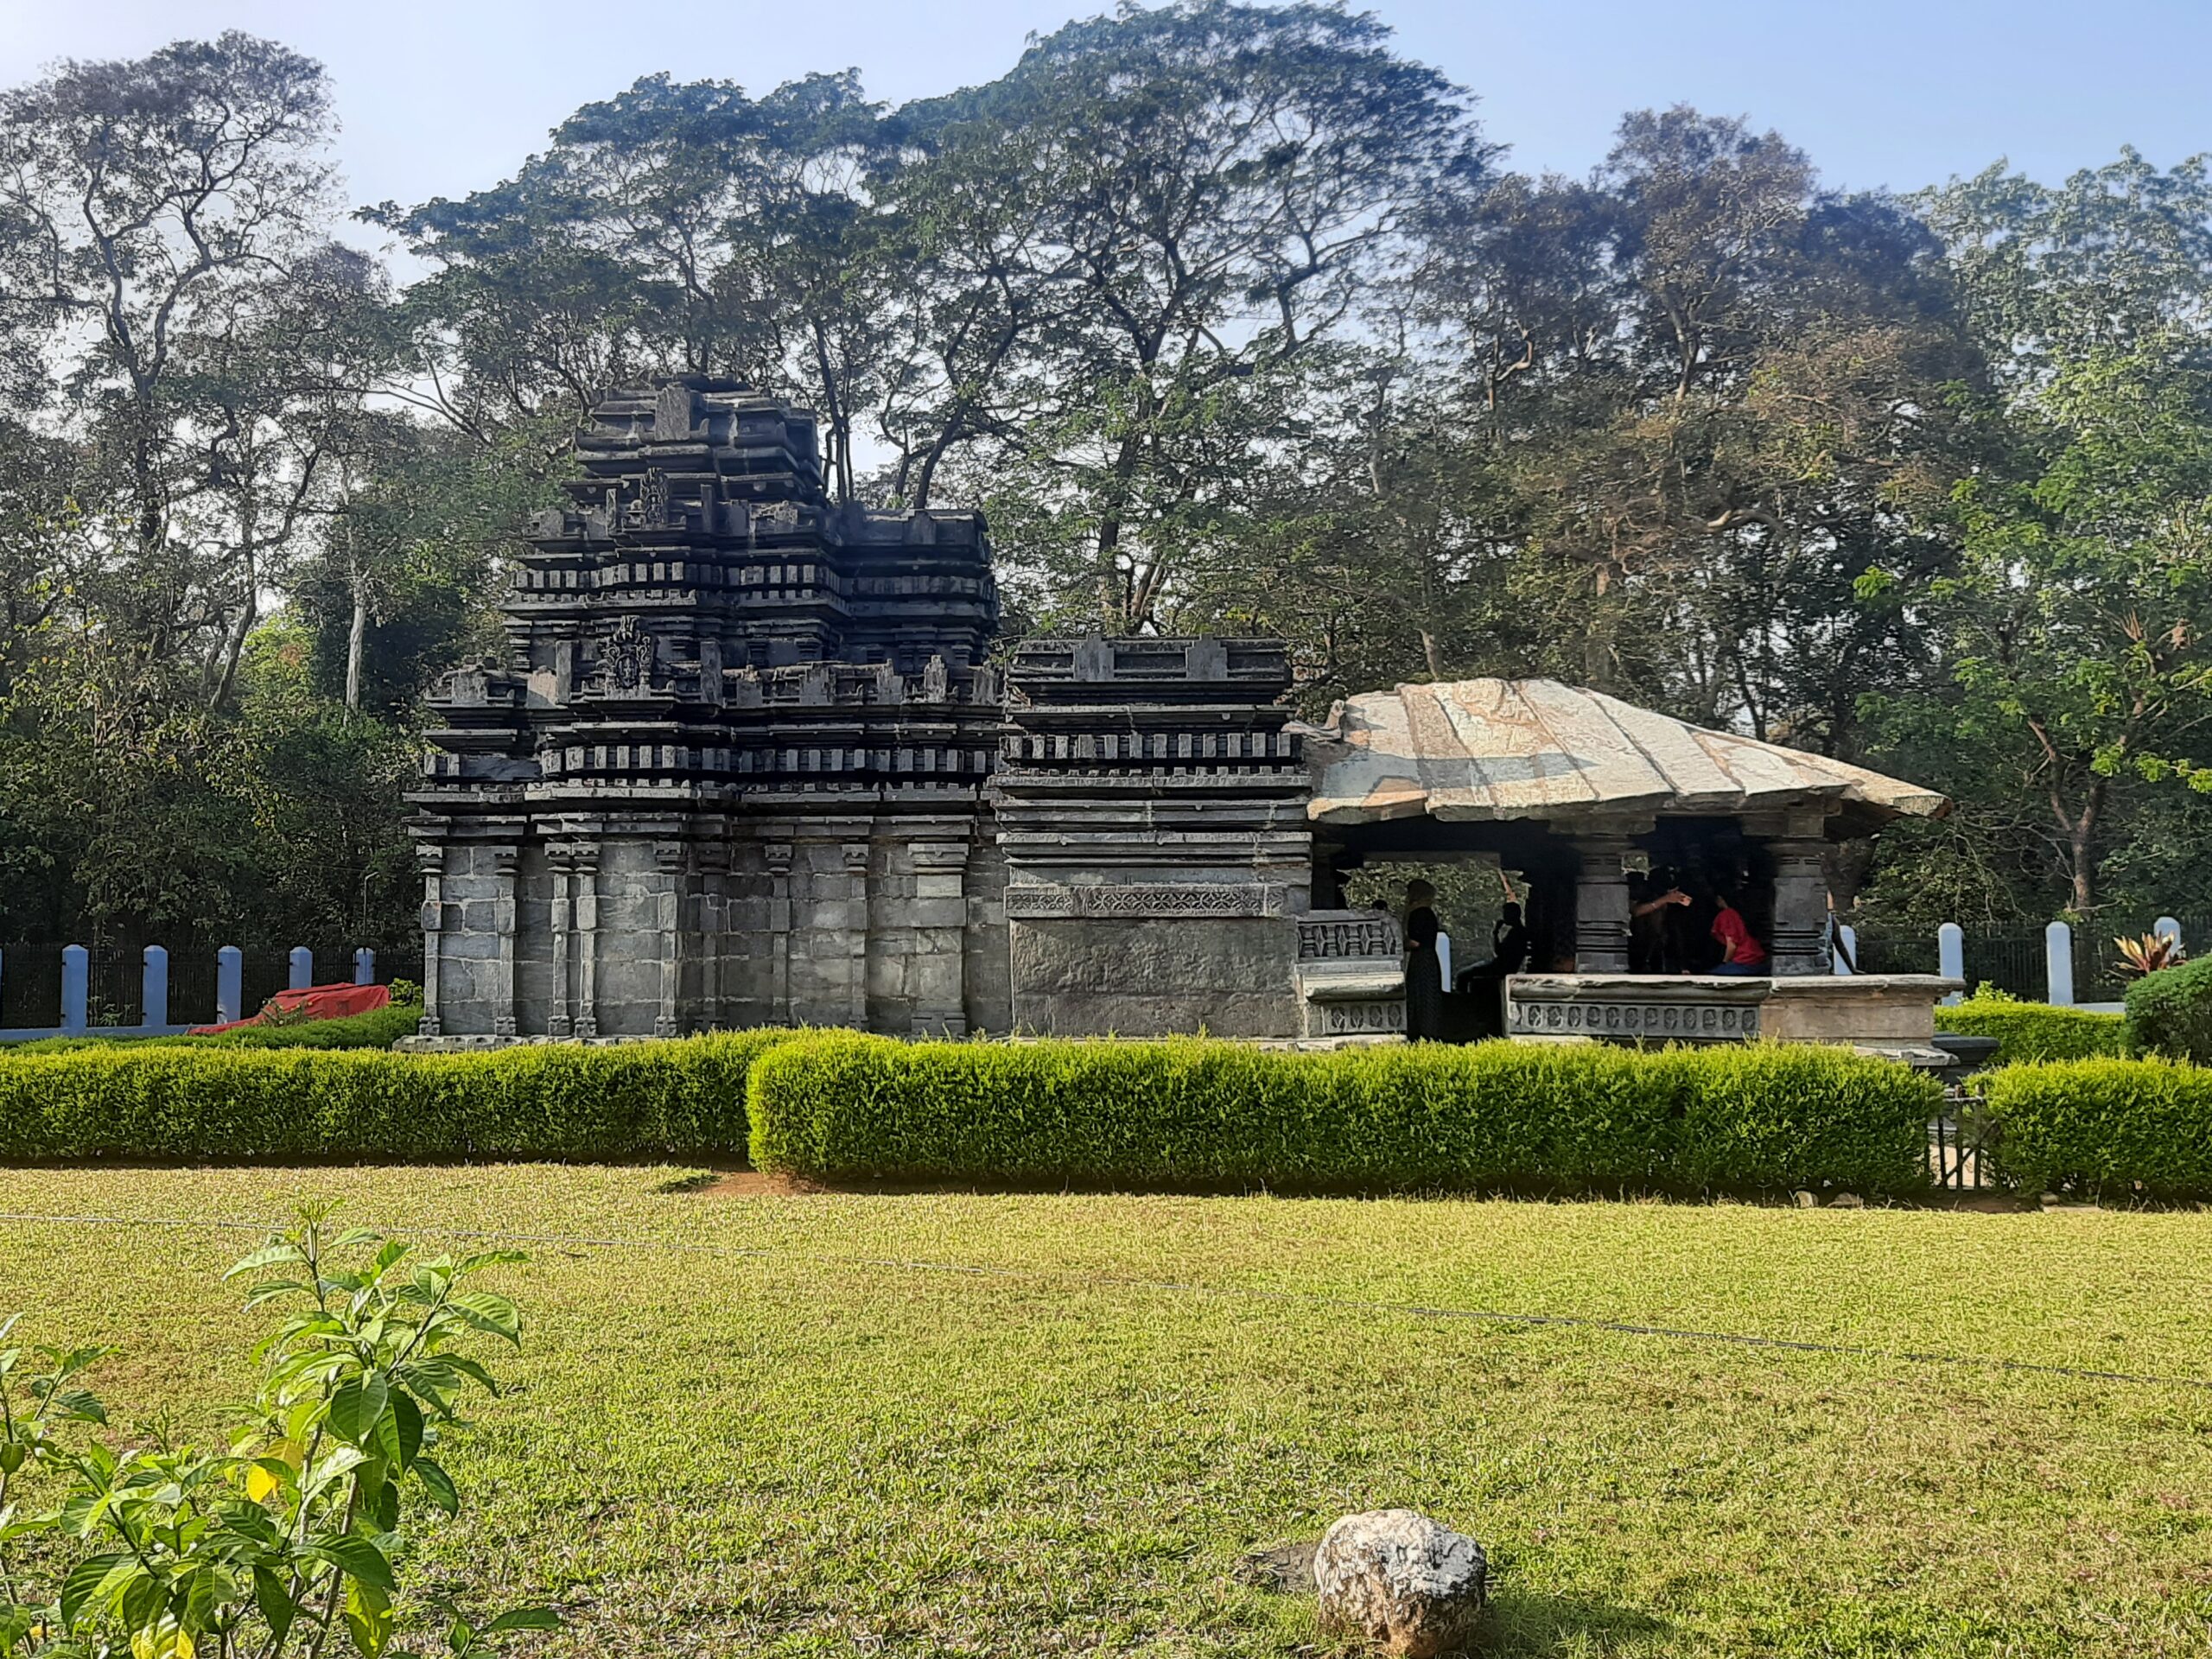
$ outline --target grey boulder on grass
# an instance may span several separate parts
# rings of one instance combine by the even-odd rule
[[[1432,1659],[1467,1648],[1487,1595],[1487,1564],[1479,1543],[1410,1510],[1387,1510],[1348,1515],[1329,1527],[1317,1549],[1313,1569],[1323,1628],[1364,1637],[1389,1654],[1415,1659]]]

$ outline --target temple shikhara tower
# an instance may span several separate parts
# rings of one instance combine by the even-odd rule
[[[1389,914],[1336,907],[1348,873],[1366,865],[1484,860],[1526,899],[1534,969],[1452,991],[1456,1034],[1722,1040],[1784,1033],[1911,1048],[1927,1037],[1936,979],[1832,974],[1823,849],[1904,815],[1942,811],[1941,796],[1819,756],[1684,723],[1549,681],[1469,680],[1349,697],[1320,728],[1292,720],[1289,652],[1272,639],[1159,638],[995,640],[999,609],[984,523],[973,512],[879,512],[827,499],[812,415],[731,382],[691,377],[614,391],[595,403],[577,440],[569,505],[534,524],[503,609],[505,652],[442,678],[414,827],[424,885],[426,1044],[643,1037],[759,1025],[842,1026],[904,1036],[1018,1032],[1357,1039],[1406,1030],[1402,938]],[[1662,870],[1730,890],[1771,956],[1766,976],[1712,980],[1638,962],[1632,894]]]
[[[607,396],[579,435],[570,505],[537,524],[505,604],[507,660],[462,667],[442,682],[416,833],[424,881],[426,1036],[626,1037],[772,1023],[840,1025],[904,1034],[1089,1027],[1088,995],[1109,972],[1123,991],[1122,1030],[1262,1029],[1280,1022],[1289,984],[1255,997],[1249,957],[1276,954],[1307,885],[1306,780],[1278,704],[1289,683],[1282,649],[1216,641],[1090,641],[1016,653],[1011,695],[986,658],[999,613],[984,526],[975,512],[883,512],[830,503],[823,491],[813,416],[732,383],[691,378]],[[1197,918],[1224,919],[1223,963],[1159,928]],[[1018,802],[1002,825],[986,784],[998,774]],[[1096,906],[1131,927],[1086,925]]]

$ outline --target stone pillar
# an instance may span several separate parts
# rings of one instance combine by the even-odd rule
[[[518,1034],[516,997],[517,887],[519,848],[503,844],[492,849],[495,880],[493,917],[497,942],[493,1035],[512,1039]]]
[[[1824,865],[1825,839],[1793,834],[1770,841],[1768,849],[1774,864],[1772,938],[1769,944],[1774,976],[1826,976],[1833,970],[1828,932],[1827,889]]]
[[[571,998],[573,849],[557,842],[547,848],[550,891],[549,913],[551,958],[551,981],[547,1035],[555,1039],[567,1039],[573,1034]]]
[[[728,1016],[725,1003],[728,976],[727,959],[730,911],[729,878],[730,849],[726,839],[696,843],[693,849],[697,908],[694,914],[698,934],[700,969],[699,1006],[703,1024],[711,1028],[727,1024]]]
[[[441,962],[444,916],[442,885],[444,848],[442,842],[424,842],[416,844],[416,862],[424,884],[419,918],[424,937],[423,963],[423,1013],[418,1023],[418,1034],[428,1038],[441,1035]]]
[[[579,846],[572,868],[571,899],[573,944],[576,962],[576,997],[572,1019],[572,1035],[580,1039],[596,1039],[596,981],[598,909],[596,882],[599,849],[594,842]]]
[[[872,844],[866,840],[844,843],[842,851],[847,884],[848,1024],[855,1030],[868,1030],[867,996],[867,956],[868,941],[868,878]]]
[[[2065,921],[2054,920],[2045,927],[2047,991],[2047,1001],[2056,1007],[2070,1007],[2075,1004],[2075,993],[2072,930]]]
[[[1575,892],[1574,966],[1580,974],[1628,972],[1630,910],[1625,861],[1631,849],[1628,833],[1624,832],[1593,832],[1575,836],[1573,842],[1580,860]]]
[[[914,874],[914,897],[912,908],[914,953],[910,959],[910,989],[914,1001],[910,1033],[915,1037],[965,1036],[965,870],[969,848],[963,842],[918,842],[910,844],[909,854]]]
[[[1957,924],[1948,922],[1940,925],[1938,931],[1938,975],[1946,978],[1964,981],[1966,975],[1963,929]],[[1944,1006],[1956,1005],[1964,999],[1961,992],[1950,992],[1942,1000]]]
[[[772,842],[762,843],[763,858],[770,881],[767,924],[769,934],[770,1001],[771,1019],[777,1024],[789,1026],[792,1020],[790,963],[790,946],[792,908],[791,879],[795,849],[789,842]]]
[[[689,843],[678,841],[666,841],[655,843],[655,866],[658,880],[656,904],[661,971],[658,1005],[653,1028],[655,1037],[670,1038],[678,1034],[678,1000],[684,956],[683,905],[685,880],[690,867]]]

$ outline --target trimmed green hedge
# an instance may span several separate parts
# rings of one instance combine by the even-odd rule
[[[2000,1179],[2031,1193],[2071,1188],[2086,1195],[2142,1193],[2167,1198],[2212,1197],[2212,1069],[2159,1059],[2107,1058],[2005,1068],[1988,1078],[1986,1106],[1997,1135],[1989,1154]]]
[[[1351,1191],[1452,1189],[1741,1191],[1827,1186],[1867,1194],[1904,1194],[1925,1188],[1929,1121],[1942,1107],[1941,1086],[1903,1066],[1831,1048],[1769,1046],[1658,1051],[1509,1044],[1377,1048],[1326,1054],[1279,1052],[1206,1039],[918,1045],[849,1034],[819,1034],[765,1054],[751,1071],[748,1106],[755,1167],[820,1179],[883,1178],[1181,1189],[1235,1187]]]
[[[664,1042],[601,1046],[532,1046],[482,1053],[424,1055],[305,1048],[102,1044],[60,1053],[0,1055],[0,1161],[98,1160],[441,1161],[491,1158],[593,1159],[739,1153],[747,1143],[746,1076],[754,1058],[796,1033],[756,1031]]]
[[[2125,996],[2126,1019],[2132,1052],[2212,1065],[2212,955],[2144,976],[2129,987]]]
[[[1937,1031],[1997,1038],[2000,1045],[1993,1062],[2001,1065],[2122,1055],[2126,1052],[2126,1025],[2121,1015],[2040,1003],[1970,999],[1964,1003],[1935,1009]]]
[[[223,1033],[134,1038],[54,1037],[0,1046],[0,1059],[12,1055],[69,1052],[123,1045],[130,1047],[389,1049],[401,1039],[415,1034],[423,1012],[420,1002],[394,1004],[355,1016],[244,1027]]]

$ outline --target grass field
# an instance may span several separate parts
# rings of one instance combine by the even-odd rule
[[[566,1608],[557,1654],[1277,1654],[1323,1651],[1306,1600],[1243,1586],[1232,1569],[1249,1546],[1311,1536],[1347,1509],[1408,1504],[1476,1533],[1501,1580],[1488,1650],[1522,1655],[2201,1655],[2212,1641],[2212,1214],[2012,1214],[1632,1205],[1054,1197],[731,1195],[666,1168],[0,1172],[0,1309],[24,1307],[32,1338],[119,1344],[98,1382],[119,1416],[206,1433],[246,1382],[245,1332],[218,1276],[264,1223],[304,1196],[342,1197],[349,1216],[432,1241],[442,1229],[535,1234],[531,1262],[504,1275],[527,1317],[526,1352],[500,1365],[518,1385],[448,1449],[471,1509],[431,1545],[424,1566]],[[1541,1315],[1667,1327],[1673,1335],[1469,1315]],[[1723,1342],[1691,1332],[1846,1347],[1842,1352]],[[2111,1381],[1996,1362],[2166,1379]]]

